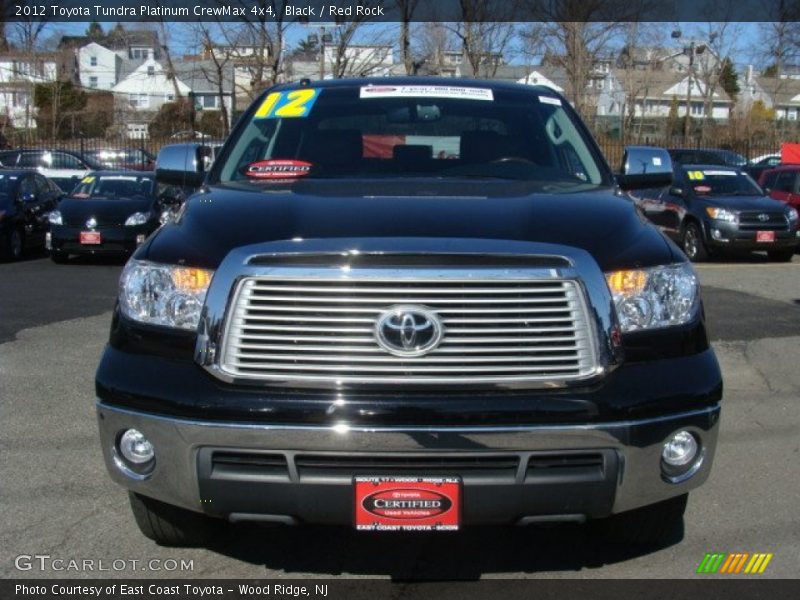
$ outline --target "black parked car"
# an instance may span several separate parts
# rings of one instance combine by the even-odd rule
[[[673,162],[683,164],[694,164],[717,165],[740,167],[747,165],[747,159],[741,155],[730,150],[720,149],[690,149],[679,148],[668,150]]]
[[[156,178],[166,183],[204,186],[187,200],[177,218],[156,231],[134,254],[123,270],[110,338],[95,376],[101,447],[111,477],[130,491],[130,501],[141,532],[165,545],[201,542],[209,518],[248,522],[343,524],[368,531],[447,531],[471,525],[601,521],[597,526],[630,543],[663,542],[679,530],[689,491],[703,483],[710,471],[716,446],[722,390],[720,370],[706,334],[697,277],[689,261],[618,190],[670,184],[672,163],[663,148],[629,148],[623,174],[615,176],[569,102],[550,88],[465,79],[375,78],[278,85],[264,92],[243,116],[207,174],[199,145],[164,148],[156,160]]]
[[[798,214],[794,208],[765,196],[761,188],[741,169],[711,165],[676,165],[672,187],[636,192],[637,203],[648,218],[681,246],[688,257],[694,261],[706,260],[713,252],[728,250],[755,251],[767,251],[769,258],[775,261],[790,261],[798,243]]]
[[[153,174],[130,171],[98,171],[84,177],[70,195],[62,200],[57,209],[49,214],[50,232],[48,236],[48,247],[54,262],[65,262],[70,255],[131,254],[159,225],[161,205],[156,196]]]
[[[59,188],[42,175],[29,171],[0,169],[0,255],[7,260],[19,260],[27,249],[44,248],[48,225],[47,214],[56,207],[58,200],[63,194]]]

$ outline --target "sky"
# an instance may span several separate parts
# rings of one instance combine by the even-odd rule
[[[760,37],[760,23],[733,23],[728,25],[737,27],[736,43],[731,47],[731,54],[738,70],[742,71],[750,64],[758,65],[764,61],[759,43]],[[169,28],[171,37],[170,45],[176,55],[189,54],[197,51],[197,38],[192,33],[190,23],[172,23]],[[682,31],[682,39],[687,41],[693,37],[701,41],[709,30],[709,23],[659,23],[657,29],[664,32],[664,45],[680,46],[680,42],[669,38],[669,32],[677,28]],[[88,27],[89,22],[66,22],[49,24],[47,32],[42,35],[43,39],[57,35],[82,35]],[[317,31],[316,26],[307,26],[299,25],[290,29],[287,44],[289,48],[295,47],[299,40],[309,34]],[[511,64],[528,64],[532,59],[519,53],[508,57]],[[389,28],[397,25],[382,22],[378,27]],[[102,23],[105,29],[112,27],[112,23]],[[134,22],[125,26],[137,26]]]

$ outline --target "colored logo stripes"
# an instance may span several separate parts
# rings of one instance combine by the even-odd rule
[[[706,553],[696,572],[704,574],[760,574],[764,572],[767,566],[773,557],[773,553]]]

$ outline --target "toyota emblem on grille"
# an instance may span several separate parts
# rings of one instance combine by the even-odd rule
[[[94,229],[97,225],[97,221],[95,217],[90,217],[86,222],[86,227],[90,229]]]
[[[388,352],[397,356],[406,357],[422,356],[436,348],[442,339],[443,329],[440,319],[435,313],[423,307],[410,305],[393,306],[382,313],[376,321],[375,334],[378,344]]]
[[[770,216],[769,215],[765,213],[762,213],[758,215],[758,219],[762,222],[765,222],[770,220]]]

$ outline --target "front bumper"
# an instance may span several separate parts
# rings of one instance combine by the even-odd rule
[[[267,520],[351,525],[354,505],[352,480],[355,475],[456,475],[463,479],[463,521],[465,525],[522,523],[552,520],[580,520],[622,512],[679,495],[703,483],[709,474],[717,441],[720,409],[718,405],[652,418],[587,424],[478,427],[369,427],[274,425],[252,423],[195,420],[150,414],[111,406],[98,401],[97,410],[103,454],[112,479],[134,492],[191,510],[236,520]],[[689,429],[701,442],[704,455],[698,470],[684,482],[671,483],[662,476],[660,464],[662,445],[678,429]],[[151,441],[156,452],[155,467],[148,477],[126,475],[115,462],[115,443],[122,430],[135,427]],[[449,459],[456,459],[460,467],[450,465]],[[538,470],[537,464],[552,465]]]
[[[775,230],[775,242],[757,242],[757,230],[741,230],[738,225],[717,221],[706,221],[704,224],[707,243],[714,247],[740,250],[759,251],[780,250],[795,247],[800,243],[800,233],[795,226],[780,230]]]
[[[132,254],[145,238],[151,234],[156,227],[152,224],[146,224],[137,226],[101,227],[95,230],[101,234],[102,244],[80,244],[80,233],[88,229],[63,226],[57,226],[51,227],[49,239],[49,249],[53,252],[68,254],[85,255]]]

